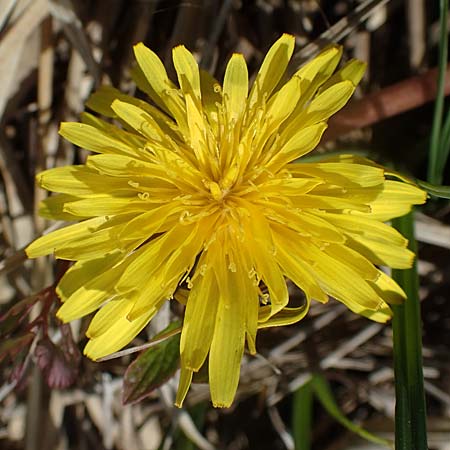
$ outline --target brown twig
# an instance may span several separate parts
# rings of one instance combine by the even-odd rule
[[[401,113],[419,107],[435,98],[437,89],[437,68],[425,72],[421,75],[413,77],[382,89],[366,96],[360,100],[352,102],[329,120],[329,127],[324,137],[324,141],[330,141],[354,129],[365,127]],[[445,85],[444,90],[446,95],[450,95],[450,64],[446,72]]]

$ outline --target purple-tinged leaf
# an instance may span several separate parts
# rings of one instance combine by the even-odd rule
[[[7,339],[0,343],[0,363],[8,356],[13,362],[14,359],[20,351],[26,347],[30,346],[35,336],[35,334],[31,332],[28,332],[20,336],[13,338]]]
[[[24,388],[27,384],[26,375],[29,364],[27,363],[31,360],[27,357],[29,354],[29,348],[24,347],[17,355],[14,359],[8,378],[10,381],[15,383],[15,389],[20,390]]]
[[[61,324],[59,328],[62,334],[62,339],[60,345],[60,347],[64,354],[66,360],[70,362],[77,367],[81,359],[81,354],[79,349],[73,338],[70,326],[69,324]]]
[[[51,288],[46,288],[36,294],[28,297],[18,302],[3,314],[0,315],[0,337],[7,336],[15,331],[26,317],[31,309],[37,302],[50,299]]]
[[[131,363],[126,372],[124,377],[123,398],[123,403],[126,404],[137,402],[150,395],[153,390],[161,385],[175,373],[179,366],[179,352],[180,336],[178,333],[144,351]],[[180,326],[180,322],[176,321],[171,323],[165,330],[155,337],[156,340],[159,336],[168,332]]]
[[[59,389],[66,388],[74,383],[78,374],[78,368],[81,355],[72,338],[70,327],[66,325],[61,325],[62,338],[60,343],[57,347],[48,337],[44,337],[38,344],[35,351],[36,363],[43,373],[49,387]]]

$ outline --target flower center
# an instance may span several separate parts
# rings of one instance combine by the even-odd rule
[[[221,203],[229,192],[229,189],[222,189],[219,185],[219,184],[213,181],[209,181],[208,184],[208,188],[214,200]]]

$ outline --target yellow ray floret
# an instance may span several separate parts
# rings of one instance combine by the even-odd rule
[[[183,46],[174,47],[173,58],[178,84],[170,80],[159,57],[141,43],[134,48],[138,66],[134,72],[137,84],[149,97],[148,102],[125,95],[110,87],[101,87],[86,103],[92,111],[117,121],[113,124],[85,112],[80,123],[62,123],[60,134],[73,143],[92,152],[85,164],[47,170],[37,176],[38,185],[55,193],[41,204],[41,214],[48,218],[78,222],[37,239],[26,250],[29,257],[52,254],[59,258],[76,261],[59,282],[57,292],[63,303],[57,317],[67,322],[97,311],[87,331],[89,341],[84,352],[94,360],[123,348],[145,327],[165,301],[182,296],[185,312],[180,345],[181,374],[176,403],[181,407],[194,373],[208,363],[211,396],[214,406],[225,407],[232,403],[238,386],[241,360],[246,347],[254,355],[257,329],[296,323],[307,314],[312,299],[326,304],[330,296],[347,305],[350,310],[379,322],[390,320],[390,305],[404,300],[404,291],[378,267],[409,268],[414,258],[401,234],[382,222],[407,213],[413,205],[425,202],[425,192],[394,173],[363,158],[345,155],[312,163],[300,159],[315,148],[327,127],[327,119],[346,104],[364,73],[365,64],[353,59],[335,73],[342,51],[338,46],[330,46],[288,79],[283,78],[294,49],[295,37],[285,34],[270,48],[251,87],[244,57],[234,53],[227,66],[222,87],[212,76],[200,70],[193,55]],[[303,305],[289,306],[287,279],[296,284],[305,293]]]

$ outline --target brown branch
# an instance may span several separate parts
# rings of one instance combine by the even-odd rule
[[[424,73],[392,85],[370,94],[359,100],[352,102],[329,120],[329,127],[324,137],[324,141],[333,140],[342,135],[354,129],[360,128],[371,125],[385,119],[420,106],[430,101],[434,100],[437,90],[437,77],[438,72],[436,68]],[[446,73],[444,90],[446,95],[450,94],[450,65],[448,65]]]

